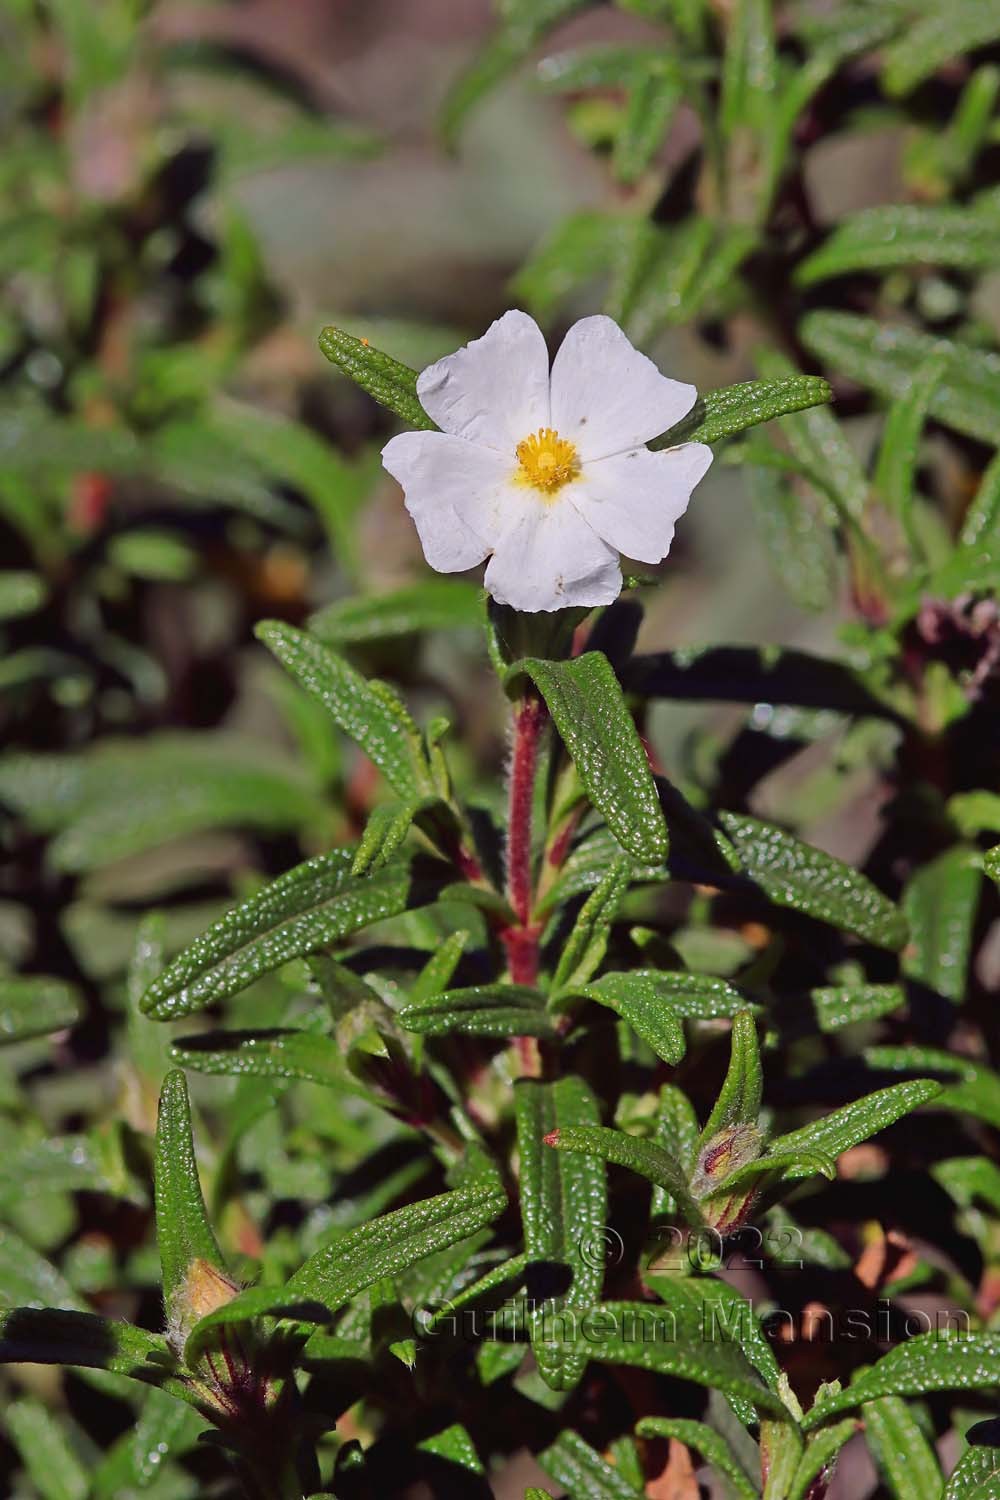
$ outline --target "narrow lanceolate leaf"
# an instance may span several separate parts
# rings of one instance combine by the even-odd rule
[[[311,1256],[283,1287],[250,1288],[200,1321],[191,1332],[185,1351],[189,1363],[196,1358],[215,1327],[261,1315],[317,1318],[318,1313],[323,1321],[367,1287],[384,1278],[395,1276],[427,1255],[445,1249],[488,1225],[502,1210],[507,1200],[498,1179],[489,1174],[465,1187],[430,1198],[376,1218],[337,1239]]]
[[[84,1311],[85,1304],[55,1265],[43,1256],[10,1228],[0,1225],[0,1308],[22,1307],[49,1308]]]
[[[921,1428],[914,1418],[907,1403],[898,1396],[886,1396],[863,1405],[862,1410],[866,1440],[881,1473],[895,1500],[909,1500],[916,1493],[928,1500],[941,1500],[944,1481],[936,1456]]]
[[[636,1488],[609,1462],[573,1430],[564,1430],[552,1445],[538,1455],[538,1461],[544,1471],[573,1497],[601,1496],[601,1500],[639,1500],[644,1491]]]
[[[896,950],[907,940],[907,926],[904,914],[864,876],[832,856],[802,842],[777,827],[740,814],[723,811],[719,820],[734,844],[748,875],[777,903],[857,935],[878,946]]]
[[[989,1067],[972,1059],[938,1049],[920,1046],[871,1047],[864,1053],[866,1062],[875,1069],[941,1074],[945,1082],[936,1099],[937,1107],[967,1112],[1000,1129],[1000,1075]]]
[[[687,1222],[697,1226],[702,1224],[703,1217],[688,1188],[687,1175],[681,1164],[669,1151],[651,1141],[617,1130],[595,1125],[561,1126],[545,1136],[545,1145],[559,1152],[578,1153],[628,1168],[650,1181],[658,1188],[670,1194],[677,1203]]]
[[[974,924],[982,883],[982,862],[978,851],[964,846],[956,846],[920,868],[908,883],[902,898],[902,906],[909,923],[911,938],[903,957],[903,972],[959,1004],[965,995]]]
[[[330,1037],[301,1030],[258,1032],[206,1033],[179,1041],[172,1048],[172,1059],[182,1067],[214,1075],[292,1079],[312,1082],[350,1092],[358,1091],[358,1085],[346,1066],[344,1049]]]
[[[866,984],[814,988],[810,993],[817,1023],[821,1031],[833,1032],[851,1024],[878,1019],[901,1007],[905,1002],[905,993],[902,986],[894,984]]]
[[[678,1016],[671,1008],[664,987],[658,983],[659,976],[655,972],[633,971],[628,973],[611,973],[603,975],[595,984],[578,987],[577,994],[611,1009],[624,1019],[663,1061],[675,1066],[684,1055],[686,1044],[683,1026]]]
[[[962,1456],[950,1477],[944,1493],[944,1500],[989,1500],[1000,1492],[1000,1447],[986,1446],[971,1446]]]
[[[794,280],[806,286],[828,278],[857,271],[882,270],[898,266],[932,264],[968,269],[986,269],[1000,264],[1000,248],[997,244],[995,227],[984,214],[956,207],[894,204],[864,210],[842,221],[822,246],[797,266]]]
[[[21,1041],[71,1027],[80,1019],[81,1003],[77,992],[63,981],[53,977],[0,974],[0,1045]]]
[[[155,1147],[155,1199],[157,1238],[161,1265],[164,1302],[169,1326],[185,1333],[206,1309],[205,1287],[219,1285],[231,1294],[226,1265],[207,1217],[194,1150],[188,1092],[184,1074],[177,1069],[166,1076],[161,1093]]]
[[[760,1491],[751,1481],[724,1437],[706,1424],[695,1420],[679,1418],[646,1417],[637,1422],[636,1433],[642,1437],[673,1438],[699,1454],[717,1471],[726,1477],[741,1500],[758,1500]]]
[[[1000,20],[994,0],[956,0],[955,4],[945,8],[932,5],[884,52],[883,77],[887,91],[894,95],[906,94],[924,79],[930,77],[941,65],[965,52],[988,45],[1000,38]]]
[[[528,675],[541,692],[588,795],[623,848],[636,859],[652,863],[662,863],[668,852],[667,830],[646,754],[610,663],[601,652],[591,651],[573,660],[557,662],[527,657],[510,668],[510,676]]]
[[[611,1302],[593,1307],[589,1320],[579,1322],[577,1348],[599,1362],[627,1365],[692,1381],[777,1416],[788,1416],[782,1398],[766,1386],[748,1356],[745,1339],[750,1338],[752,1352],[763,1359],[770,1350],[759,1351],[751,1326],[753,1315],[749,1303],[721,1282],[663,1276],[656,1279],[656,1289],[666,1305],[631,1302]],[[767,1344],[758,1329],[760,1343]]]
[[[795,604],[804,610],[819,611],[828,607],[834,599],[837,576],[837,557],[831,528],[814,500],[807,500],[787,477],[771,469],[754,465],[749,468],[749,491],[756,529],[764,545],[773,572]]]
[[[368,680],[322,642],[296,628],[274,621],[261,623],[255,631],[301,686],[326,708],[343,732],[358,744],[402,797],[434,791],[421,748],[419,730],[393,690],[377,680]]]
[[[729,1066],[720,1092],[702,1132],[701,1140],[704,1145],[721,1130],[736,1126],[756,1124],[760,1112],[763,1084],[763,1078],[756,1027],[751,1013],[745,1009],[734,1018],[731,1036],[731,1049]]]
[[[168,1376],[175,1367],[164,1339],[126,1323],[112,1321],[90,1313],[49,1309],[15,1308],[0,1314],[0,1364],[21,1363],[55,1364],[103,1369],[155,1383]]]
[[[530,1263],[565,1266],[572,1279],[563,1296],[541,1300],[530,1325],[534,1355],[544,1381],[555,1390],[569,1390],[578,1382],[587,1361],[587,1353],[563,1346],[552,1326],[561,1324],[563,1313],[571,1320],[594,1305],[601,1293],[605,1262],[603,1232],[608,1217],[605,1162],[580,1154],[564,1154],[545,1145],[545,1137],[563,1129],[598,1126],[598,1103],[584,1080],[569,1075],[553,1083],[521,1081],[515,1091],[518,1148],[520,1157],[520,1194],[525,1249]]]
[[[911,516],[922,432],[933,393],[947,369],[949,356],[935,353],[915,372],[910,389],[891,406],[887,417],[875,475],[875,487],[888,509],[906,523]]]
[[[791,450],[810,474],[816,474],[840,511],[850,517],[859,518],[867,505],[868,485],[864,470],[833,411],[814,405],[782,425],[781,431]],[[757,363],[763,375],[773,378],[795,378],[795,365],[777,349],[765,348],[757,353]]]
[[[947,371],[930,397],[928,407],[930,415],[965,434],[992,445],[996,436],[996,412],[1000,399],[1000,354],[979,350],[901,326],[884,326],[871,319],[849,313],[818,311],[807,314],[799,326],[803,342],[815,354],[848,377],[888,398],[904,397],[917,370],[936,352],[949,359]]]
[[[613,920],[628,886],[631,870],[631,861],[620,859],[613,863],[585,902],[563,947],[553,976],[552,985],[554,992],[575,985],[585,985],[600,966],[605,954]]]
[[[48,1407],[36,1399],[30,1397],[8,1402],[4,1412],[5,1429],[20,1456],[25,1469],[43,1500],[84,1500],[90,1492],[89,1478],[62,1427]]]
[[[404,1007],[399,1014],[399,1020],[407,1030],[423,1035],[459,1034],[504,1037],[519,1035],[546,1036],[554,1034],[553,1022],[545,1010],[541,995],[527,986],[496,984],[445,991],[432,999]]]
[[[663,142],[684,92],[679,69],[668,53],[649,59],[641,59],[633,67],[624,114],[616,136],[611,166],[619,182],[630,183],[637,181]]]
[[[300,864],[212,925],[195,943],[171,963],[147,990],[142,1002],[143,1012],[162,1020],[187,1015],[242,991],[260,976],[330,944],[371,923],[431,901],[440,887],[431,869],[397,858],[372,875],[356,879],[351,876],[352,852],[340,848]]]
[[[165,1460],[195,1446],[199,1435],[206,1425],[197,1412],[173,1399],[166,1393],[155,1388],[147,1395],[131,1436],[132,1475],[139,1489],[150,1486],[162,1472]],[[107,1500],[116,1500],[113,1490]]]
[[[660,1091],[659,1105],[652,1140],[678,1163],[686,1181],[690,1179],[698,1154],[699,1126],[693,1106],[687,1096],[676,1085],[664,1084]],[[656,1186],[652,1195],[651,1216],[666,1219],[679,1210],[672,1192]]]
[[[410,798],[396,800],[378,805],[370,815],[356,849],[351,871],[353,876],[360,877],[382,867],[402,845],[418,813],[436,802],[435,798]]]
[[[871,1137],[912,1111],[940,1094],[941,1085],[929,1079],[918,1079],[880,1090],[832,1112],[801,1128],[772,1138],[762,1162],[773,1156],[790,1156],[796,1153],[817,1152],[834,1159],[854,1145]]]
[[[787,1492],[787,1500],[806,1500],[814,1482],[822,1477],[822,1483],[827,1484],[832,1480],[836,1461],[841,1449],[857,1430],[858,1423],[853,1419],[847,1419],[815,1432],[802,1454]]]
[[[953,1158],[935,1164],[931,1169],[932,1175],[961,1207],[970,1207],[980,1199],[996,1216],[1000,1217],[1000,1166],[982,1156]]]
[[[461,579],[435,578],[381,595],[353,597],[337,601],[310,617],[309,631],[327,644],[338,647],[395,639],[428,631],[476,626],[483,620],[483,590],[476,585]]]
[[[806,1416],[803,1424],[806,1429],[814,1428],[838,1412],[851,1409],[882,1397],[923,1395],[938,1390],[971,1390],[996,1388],[1000,1366],[1000,1333],[941,1328],[912,1338],[890,1351],[839,1393],[831,1393],[821,1398]]]
[[[422,408],[416,393],[417,372],[371,346],[366,340],[357,338],[336,327],[329,326],[320,333],[319,346],[325,357],[359,385],[367,394],[398,416],[411,427],[432,430],[436,425]]]
[[[688,441],[715,443],[760,424],[788,414],[827,403],[832,399],[831,388],[826,380],[818,376],[791,375],[778,379],[745,382],[706,393],[697,400],[690,414],[651,446],[656,448],[673,446]]]

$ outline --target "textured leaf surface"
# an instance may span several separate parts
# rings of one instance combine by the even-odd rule
[[[358,384],[367,394],[398,416],[412,428],[435,430],[435,424],[422,408],[416,393],[417,372],[371,346],[367,340],[355,337],[341,329],[331,326],[322,331],[319,341],[320,350],[328,360]]]
[[[283,875],[221,919],[164,970],[147,991],[141,1004],[144,1012],[161,1020],[184,1016],[240,992],[262,975],[289,961],[324,947],[371,923],[432,900],[440,887],[402,859],[391,862],[372,875],[356,879],[351,876],[352,851],[339,849],[305,862]]]
[[[857,935],[881,947],[898,950],[907,938],[906,917],[864,876],[830,855],[803,843],[779,828],[736,813],[722,812],[719,820],[734,844],[747,872],[773,901]]]
[[[702,1222],[702,1216],[688,1189],[686,1173],[677,1159],[660,1145],[622,1131],[596,1125],[576,1126],[560,1126],[545,1137],[546,1145],[560,1152],[578,1153],[623,1166],[639,1174],[673,1197],[681,1208],[688,1222],[698,1225]]]
[[[958,1004],[964,999],[971,950],[973,929],[982,883],[982,862],[978,851],[957,845],[921,867],[908,883],[902,899],[902,907],[910,926],[911,940],[904,955],[903,968],[908,977],[918,980]]]
[[[994,1500],[1000,1492],[1000,1448],[988,1446],[975,1446],[969,1448],[962,1456],[949,1479],[944,1492],[944,1500]]]
[[[24,976],[0,973],[0,1045],[43,1035],[72,1026],[79,1020],[81,1012],[81,998],[70,985],[59,979],[42,976]]]
[[[541,996],[535,991],[523,986],[498,984],[471,987],[447,991],[430,1000],[405,1007],[400,1013],[400,1022],[407,1029],[422,1035],[442,1035],[454,1032],[470,1035],[504,1037],[518,1035],[546,1036],[553,1034],[553,1023],[545,1011]]]
[[[610,1008],[623,1018],[660,1058],[673,1066],[684,1056],[686,1044],[683,1027],[677,1014],[671,1008],[667,988],[658,983],[659,976],[652,972],[634,971],[626,974],[611,973],[603,976],[594,984],[581,987],[578,992],[582,996]]]
[[[772,1138],[763,1161],[772,1156],[815,1152],[834,1159],[854,1145],[869,1138],[941,1093],[941,1086],[930,1079],[918,1079],[877,1091],[838,1109],[801,1128]]]
[[[643,745],[623,699],[621,688],[605,655],[593,650],[571,661],[553,662],[530,657],[514,664],[509,675],[527,674],[543,696],[590,799],[599,810],[622,847],[637,859],[654,864],[665,860],[668,848],[667,830]]]
[[[332,1038],[299,1030],[260,1032],[207,1033],[180,1041],[172,1047],[173,1060],[182,1067],[216,1075],[293,1079],[312,1082],[350,1092],[357,1091],[357,1083],[346,1068],[343,1048]]]
[[[263,622],[255,632],[305,690],[327,709],[338,726],[359,745],[402,797],[434,790],[420,751],[419,731],[395,693],[377,680],[368,681],[336,653],[307,633],[277,622]]]
[[[857,1430],[857,1423],[851,1418],[814,1432],[801,1456],[787,1493],[787,1500],[806,1500],[814,1480],[822,1476],[832,1480],[835,1462],[840,1450]]]
[[[917,1336],[891,1350],[840,1393],[825,1395],[807,1415],[803,1425],[810,1430],[836,1413],[888,1395],[913,1396],[939,1390],[991,1389],[1000,1384],[1000,1333],[941,1329]]]
[[[646,1417],[637,1422],[636,1431],[639,1436],[674,1438],[698,1453],[729,1480],[737,1495],[743,1500],[756,1500],[761,1492],[751,1481],[724,1437],[706,1424],[695,1420],[678,1418]]]
[[[558,1484],[562,1485],[575,1500],[598,1495],[604,1500],[635,1500],[644,1493],[626,1480],[616,1467],[605,1459],[576,1432],[568,1430],[562,1432],[551,1446],[537,1456],[542,1469]]]
[[[674,428],[653,444],[656,448],[673,446],[681,442],[694,441],[712,444],[763,423],[785,415],[829,402],[833,396],[828,381],[816,376],[790,375],[779,379],[745,382],[706,393],[698,398],[691,412]]]
[[[587,1356],[546,1338],[546,1320],[558,1325],[564,1311],[573,1322],[576,1310],[591,1308],[600,1296],[604,1272],[603,1230],[608,1217],[605,1162],[580,1154],[568,1155],[550,1149],[543,1140],[555,1130],[597,1126],[600,1117],[597,1103],[587,1084],[579,1077],[568,1076],[553,1083],[521,1081],[515,1091],[518,1148],[520,1157],[520,1189],[524,1244],[529,1263],[555,1264],[569,1269],[573,1281],[562,1297],[545,1299],[530,1326],[535,1357],[543,1379],[555,1390],[572,1389],[583,1372]]]
[[[763,1076],[756,1027],[751,1013],[745,1010],[738,1013],[734,1019],[731,1035],[730,1061],[722,1087],[702,1132],[702,1142],[706,1143],[720,1131],[730,1127],[756,1123],[760,1112],[763,1084]]]
[[[864,210],[842,221],[822,246],[799,265],[794,276],[801,285],[809,285],[827,278],[861,270],[881,270],[899,266],[929,263],[968,269],[983,269],[1000,264],[1000,248],[997,244],[996,228],[987,215],[956,207],[894,204]]]
[[[1000,1129],[1000,1075],[982,1063],[938,1049],[919,1046],[872,1047],[865,1052],[865,1059],[872,1068],[896,1071],[915,1071],[923,1073],[940,1073],[946,1081],[935,1101],[939,1107],[965,1111]]]
[[[427,631],[476,626],[483,621],[482,589],[464,580],[438,578],[372,597],[363,595],[337,601],[312,616],[309,622],[310,632],[327,644],[337,647],[394,639]]]
[[[948,369],[929,399],[929,413],[958,431],[992,444],[996,436],[995,415],[1000,398],[1000,354],[961,345],[904,327],[883,325],[864,317],[847,313],[818,311],[807,314],[800,326],[802,340],[813,353],[855,381],[889,398],[904,397],[915,374],[928,358],[938,353],[948,359]]]
[[[851,1024],[878,1019],[901,1007],[905,1002],[905,993],[902,986],[893,984],[864,984],[841,986],[817,987],[810,992],[817,1023],[822,1032],[833,1032]]]
[[[192,1271],[193,1262],[202,1261],[225,1276],[228,1270],[207,1217],[194,1150],[188,1092],[184,1074],[177,1069],[166,1076],[161,1093],[155,1145],[155,1196],[157,1239],[161,1264],[164,1301],[170,1326],[185,1329],[193,1322],[192,1309],[198,1302],[196,1289],[197,1271]]]
[[[597,970],[604,957],[613,920],[627,888],[631,870],[631,862],[620,858],[611,865],[582,907],[560,954],[551,984],[555,991],[575,985],[585,985]]]
[[[936,1456],[921,1428],[914,1418],[906,1402],[897,1396],[887,1396],[865,1404],[862,1409],[866,1439],[881,1473],[896,1500],[907,1500],[915,1493],[929,1500],[939,1500],[945,1483]]]

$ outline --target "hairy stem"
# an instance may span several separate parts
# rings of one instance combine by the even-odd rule
[[[513,741],[509,783],[509,807],[507,837],[507,897],[517,921],[500,933],[507,955],[510,978],[515,984],[534,985],[538,978],[540,925],[532,921],[534,890],[532,863],[532,814],[539,747],[547,713],[544,703],[536,697],[526,697],[514,708]],[[518,1037],[517,1048],[523,1070],[528,1074],[537,1074],[539,1066],[537,1045],[532,1037]]]

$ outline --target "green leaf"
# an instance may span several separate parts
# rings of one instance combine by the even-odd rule
[[[918,869],[906,886],[902,899],[902,907],[910,927],[911,939],[903,958],[903,972],[956,1003],[964,999],[972,945],[973,929],[982,883],[982,860],[977,850],[956,845]]]
[[[746,382],[718,389],[700,396],[689,414],[671,430],[652,444],[654,448],[670,447],[688,441],[715,443],[767,421],[829,402],[833,396],[828,381],[816,376],[790,375],[775,379]]]
[[[758,1500],[760,1492],[747,1475],[724,1437],[706,1424],[695,1420],[679,1418],[645,1417],[636,1424],[636,1433],[643,1437],[674,1438],[701,1455],[719,1473],[726,1477],[741,1500]]]
[[[803,843],[781,829],[740,814],[725,811],[718,816],[723,828],[733,842],[746,872],[774,902],[859,936],[878,946],[894,950],[901,948],[908,937],[905,915],[864,876],[832,856]]]
[[[941,1073],[948,1082],[940,1091],[935,1102],[937,1107],[964,1111],[1000,1129],[1000,1075],[988,1067],[971,1059],[937,1049],[919,1046],[887,1047],[870,1047],[864,1054],[867,1064],[876,1069]]]
[[[908,1406],[900,1397],[891,1395],[865,1404],[862,1408],[866,1440],[879,1469],[895,1500],[907,1500],[915,1492],[929,1500],[941,1500],[944,1481],[935,1453]]]
[[[424,866],[396,859],[370,876],[355,880],[350,873],[353,857],[350,849],[337,849],[296,866],[219,920],[163,971],[143,997],[142,1012],[161,1020],[179,1018],[236,994],[287,962],[336,943],[364,926],[433,900],[441,886]]]
[[[912,1338],[893,1349],[862,1373],[844,1391],[825,1394],[806,1415],[803,1426],[809,1430],[827,1421],[832,1415],[886,1396],[922,1396],[937,1390],[991,1389],[997,1386],[1000,1367],[1000,1333],[942,1328]]]
[[[996,436],[995,414],[1000,398],[1000,355],[949,341],[899,325],[882,325],[871,319],[843,312],[818,311],[807,314],[800,325],[800,336],[810,351],[855,381],[890,399],[905,396],[916,373],[936,352],[948,361],[947,371],[928,400],[929,414],[960,432],[992,445]]]
[[[834,1465],[842,1447],[857,1432],[858,1424],[854,1419],[847,1419],[828,1427],[822,1428],[812,1435],[800,1459],[787,1492],[786,1500],[806,1500],[814,1481],[823,1476],[823,1483],[828,1483],[833,1477]]]
[[[580,1379],[587,1357],[564,1347],[558,1339],[552,1340],[546,1326],[567,1317],[575,1323],[577,1310],[591,1308],[602,1290],[605,1257],[603,1233],[607,1220],[606,1174],[603,1161],[581,1155],[565,1156],[544,1144],[551,1132],[597,1126],[600,1117],[597,1102],[587,1084],[579,1077],[567,1076],[551,1084],[522,1079],[514,1090],[520,1170],[520,1195],[525,1251],[530,1263],[560,1264],[572,1273],[572,1283],[563,1296],[543,1299],[530,1323],[533,1350],[541,1377],[552,1390],[571,1390]]]
[[[633,184],[640,178],[664,140],[683,96],[682,81],[676,64],[669,54],[636,60],[631,74],[623,117],[616,136],[612,159],[612,170],[620,183]]]
[[[622,1302],[599,1304],[580,1322],[576,1349],[599,1362],[627,1365],[688,1380],[751,1404],[762,1412],[788,1416],[782,1399],[764,1384],[748,1353],[762,1364],[773,1365],[773,1356],[746,1300],[722,1282],[691,1277],[681,1278],[655,1277],[656,1290],[666,1305]]]
[[[589,797],[627,853],[644,862],[657,863],[665,860],[669,846],[666,826],[644,748],[608,659],[600,652],[591,651],[563,663],[527,657],[509,668],[508,681],[521,674],[529,676],[541,693]]]
[[[43,1256],[9,1227],[0,1224],[0,1310],[15,1307],[42,1307],[86,1311],[85,1304],[73,1289],[58,1268]]]
[[[946,206],[893,204],[866,209],[841,221],[825,243],[800,263],[795,272],[795,281],[805,286],[843,274],[861,271],[885,270],[900,266],[933,264],[964,269],[987,269],[1000,264],[1000,248],[997,243],[996,228],[987,216],[969,209]]]
[[[688,1188],[687,1174],[676,1158],[661,1146],[653,1142],[621,1131],[600,1126],[570,1126],[559,1126],[544,1137],[546,1145],[560,1152],[578,1153],[622,1166],[641,1175],[675,1200],[688,1223],[699,1227],[703,1222],[703,1217]]]
[[[184,1074],[177,1069],[166,1076],[161,1090],[155,1149],[155,1200],[157,1236],[168,1325],[184,1337],[203,1309],[204,1302],[216,1290],[236,1290],[228,1284],[227,1267],[207,1217],[195,1157],[188,1093]]]
[[[1000,451],[993,456],[983,471],[975,497],[965,515],[959,539],[959,549],[965,552],[1000,541]]]
[[[933,1177],[938,1181],[960,1206],[968,1208],[979,1202],[985,1204],[995,1215],[1000,1216],[1000,1166],[984,1157],[976,1156],[964,1158],[954,1158],[934,1164],[930,1169]]]
[[[301,1030],[258,1032],[211,1032],[180,1040],[172,1048],[172,1060],[180,1066],[204,1073],[223,1076],[275,1078],[308,1081],[349,1093],[359,1091],[358,1084],[346,1067],[344,1050],[333,1038]]]
[[[127,1323],[108,1320],[91,1313],[18,1307],[0,1314],[0,1364],[57,1364],[103,1369],[155,1384],[162,1383],[176,1368],[164,1339]]]
[[[652,1142],[665,1150],[680,1166],[686,1180],[690,1178],[698,1155],[699,1125],[693,1106],[687,1097],[676,1085],[664,1084],[661,1088]],[[657,1186],[652,1195],[651,1216],[665,1219],[679,1211],[672,1193]]]
[[[770,1139],[762,1163],[775,1156],[789,1156],[815,1152],[834,1159],[853,1146],[885,1129],[897,1120],[940,1094],[940,1085],[929,1079],[918,1079],[879,1090],[838,1109],[798,1129]]]
[[[4,1413],[5,1429],[20,1455],[26,1471],[43,1500],[86,1500],[90,1487],[88,1476],[59,1423],[46,1407],[35,1398],[29,1397],[7,1402]]]
[[[206,1425],[197,1412],[173,1399],[166,1393],[154,1388],[148,1393],[130,1438],[132,1470],[138,1489],[150,1487],[162,1472],[165,1460],[195,1446],[200,1432],[204,1431]],[[118,1500],[113,1493],[108,1500]]]
[[[442,1459],[460,1468],[479,1475],[485,1475],[485,1469],[478,1455],[474,1444],[466,1428],[460,1424],[455,1423],[417,1443],[417,1450]]]
[[[461,959],[469,938],[468,932],[459,930],[451,933],[443,940],[410,986],[408,1005],[413,1006],[422,1005],[436,998],[446,990]]]
[[[385,641],[429,631],[478,626],[483,622],[482,588],[461,579],[435,578],[383,594],[359,596],[336,601],[312,616],[308,623],[310,632],[323,642],[336,647]]]
[[[436,425],[423,409],[416,394],[417,372],[369,345],[366,340],[357,338],[331,325],[322,330],[319,340],[319,347],[324,356],[375,400],[398,416],[411,427],[426,430],[436,430]]]
[[[986,852],[983,857],[983,868],[986,875],[998,885],[1000,885],[1000,845],[996,845]]]
[[[627,889],[631,872],[631,861],[619,859],[612,863],[584,904],[562,949],[552,980],[553,992],[581,985],[586,985],[603,961],[607,948],[612,923]]]
[[[733,1018],[730,1061],[723,1085],[701,1134],[701,1145],[705,1145],[722,1130],[740,1125],[756,1125],[761,1108],[763,1077],[755,1022],[750,1010],[743,1010]]]
[[[352,877],[359,877],[382,868],[403,843],[419,813],[438,804],[438,798],[431,797],[395,800],[377,805],[370,815],[356,849],[351,869]]]
[[[541,994],[525,986],[496,984],[448,990],[428,1000],[406,1006],[399,1012],[399,1021],[407,1030],[423,1035],[444,1035],[452,1033],[497,1037],[521,1035],[550,1036],[554,1034],[553,1022],[546,1012]]]
[[[538,1455],[538,1462],[544,1471],[576,1500],[585,1500],[589,1497],[600,1496],[602,1500],[636,1500],[645,1492],[636,1488],[623,1477],[616,1467],[606,1460],[575,1431],[567,1430],[560,1433],[553,1444]]]
[[[484,47],[451,86],[441,110],[440,129],[445,145],[453,146],[468,113],[483,97],[526,58],[550,26],[579,9],[584,0],[505,0],[500,10],[501,24]]]
[[[607,1007],[623,1018],[663,1061],[675,1066],[685,1054],[686,1042],[683,1027],[676,1013],[669,1007],[669,988],[659,984],[661,976],[654,971],[631,971],[627,973],[607,973],[594,984],[579,987],[574,991],[578,995]]]
[[[894,984],[863,984],[813,988],[810,993],[819,1029],[827,1033],[834,1032],[848,1025],[878,1019],[901,1007],[905,1002],[905,993],[901,985]]]
[[[393,690],[376,679],[369,681],[323,643],[296,628],[274,621],[257,625],[255,634],[269,647],[300,685],[326,708],[343,732],[356,742],[382,772],[401,797],[432,793],[435,789],[421,749],[419,731]]]
[[[0,973],[0,1045],[44,1035],[74,1026],[82,1014],[81,1000],[76,990],[62,980],[45,976],[24,976]]]
[[[944,1492],[944,1500],[989,1500],[997,1494],[1000,1483],[1000,1448],[992,1446],[970,1446],[962,1456],[950,1477]]]
[[[933,5],[901,34],[885,52],[883,60],[883,81],[888,94],[898,96],[906,94],[950,59],[962,53],[986,46],[1000,38],[1000,17],[992,0],[956,0],[945,10]]]
[[[195,1360],[215,1327],[265,1315],[295,1318],[300,1310],[314,1319],[316,1305],[331,1315],[371,1284],[396,1275],[423,1258],[469,1237],[494,1219],[506,1205],[506,1197],[495,1174],[488,1174],[455,1191],[444,1193],[381,1216],[333,1240],[310,1257],[282,1287],[251,1288],[200,1321],[191,1332],[185,1352],[189,1364]]]
[[[737,0],[728,18],[724,60],[719,125],[724,135],[730,138],[739,128],[750,129],[765,125],[773,108],[773,97],[778,81],[778,71],[771,0]]]
[[[866,509],[868,494],[868,483],[863,469],[833,411],[809,402],[809,408],[782,425],[782,433],[792,452],[808,473],[821,477],[825,489],[842,513],[849,517],[860,518]],[[762,374],[773,379],[800,379],[792,362],[776,349],[764,348],[757,351],[756,360]]]
[[[540,320],[548,319],[577,287],[588,284],[607,274],[631,244],[635,234],[634,223],[630,217],[593,211],[584,211],[562,220],[519,270],[512,283],[513,295]]]
[[[0,571],[0,622],[29,615],[42,606],[47,596],[47,589],[44,582],[37,574],[25,571]]]
[[[764,544],[772,570],[792,600],[802,609],[820,611],[829,607],[834,598],[837,579],[837,554],[831,530],[816,504],[808,502],[789,478],[770,469],[752,465],[749,470],[749,492],[756,528]]]
[[[908,530],[912,532],[912,515],[921,438],[931,398],[948,367],[948,357],[935,354],[916,371],[910,388],[905,395],[894,402],[887,416],[875,474],[875,487],[890,512],[902,519]]]

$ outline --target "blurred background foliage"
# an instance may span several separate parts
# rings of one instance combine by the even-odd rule
[[[318,327],[333,321],[417,368],[472,335],[510,304],[527,307],[554,337],[578,314],[605,309],[668,371],[705,389],[802,367],[831,379],[838,402],[728,446],[700,491],[648,605],[640,643],[650,649],[775,644],[842,656],[893,706],[882,718],[755,700],[751,656],[733,657],[712,690],[677,688],[649,717],[656,753],[697,806],[746,804],[898,889],[920,857],[952,859],[908,895],[931,937],[909,964],[938,996],[973,996],[962,1024],[988,1056],[999,1040],[987,999],[1000,977],[1000,945],[965,846],[1000,832],[996,727],[1000,479],[992,454],[1000,410],[1000,15],[994,0],[835,0],[771,5],[770,0],[502,0],[494,14],[483,0],[233,0],[4,0],[0,9],[0,280],[0,727],[0,1035],[12,1033],[0,1065],[0,1265],[18,1300],[60,1301],[157,1323],[157,1267],[150,1231],[148,1140],[170,1038],[134,1008],[149,953],[175,950],[266,877],[359,831],[381,791],[366,760],[331,737],[325,716],[252,642],[264,615],[304,624],[403,688],[422,721],[444,708],[458,727],[451,764],[472,798],[495,802],[505,726],[479,640],[474,589],[421,589],[376,617],[346,601],[425,583],[428,576],[396,489],[377,461],[391,420],[317,355]],[[330,1232],[396,1203],[428,1170],[402,1125],[313,1085],[246,1094],[226,1081],[202,1080],[205,1162],[228,1245],[281,1268]],[[194,1496],[219,1479],[211,1454],[125,1484],[115,1455],[132,1420],[120,1385],[37,1370],[4,1383],[23,1391],[0,1454],[18,1494]],[[691,967],[732,974],[769,948],[759,923],[721,918],[694,890],[670,914],[673,941]],[[241,1000],[241,1026],[281,1020],[299,989],[285,974]],[[924,731],[900,780],[898,710]],[[989,1265],[1000,1259],[994,1224],[973,1226]],[[440,936],[409,916],[399,930],[419,948]],[[31,1462],[42,1431],[63,1477]]]

